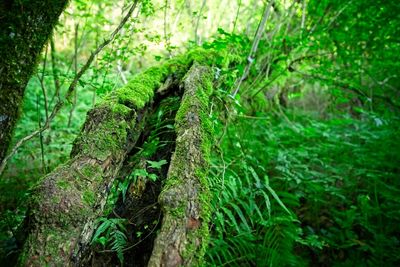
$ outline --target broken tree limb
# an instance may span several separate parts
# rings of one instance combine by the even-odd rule
[[[208,240],[208,224],[210,219],[209,210],[209,190],[207,181],[208,157],[210,150],[211,128],[208,116],[209,106],[209,97],[212,91],[212,74],[210,68],[195,63],[188,72],[183,80],[184,93],[180,107],[177,113],[175,122],[177,138],[175,151],[171,160],[166,183],[159,198],[163,215],[161,230],[156,239],[151,257],[148,266],[196,266],[201,263]]]

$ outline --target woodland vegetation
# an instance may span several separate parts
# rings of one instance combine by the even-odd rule
[[[222,0],[218,1],[170,0],[4,0],[0,7],[0,266],[400,266],[400,260],[400,73],[400,5],[398,0]]]

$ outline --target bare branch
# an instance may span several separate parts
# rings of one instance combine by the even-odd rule
[[[239,90],[242,82],[247,78],[249,72],[254,60],[255,55],[257,51],[259,43],[265,28],[266,22],[267,21],[269,17],[272,4],[275,1],[270,1],[268,5],[265,8],[263,16],[258,26],[258,28],[255,37],[253,41],[252,47],[248,56],[247,61],[248,59],[248,64],[247,64],[242,76],[237,83],[236,87],[232,95],[233,99],[235,97]]]
[[[202,15],[204,7],[205,7],[206,1],[207,0],[203,0],[201,8],[198,15],[196,24],[195,29],[195,43],[198,45],[200,45],[200,41],[201,42],[198,34],[198,30],[200,22],[200,19]]]

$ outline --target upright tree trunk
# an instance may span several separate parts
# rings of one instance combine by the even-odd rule
[[[3,160],[7,152],[18,117],[23,98],[26,85],[35,68],[37,60],[56,23],[61,13],[67,5],[68,0],[3,0],[0,4],[0,112],[0,162]]]

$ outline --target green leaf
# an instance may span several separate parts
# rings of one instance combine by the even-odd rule
[[[147,177],[148,175],[148,173],[146,169],[135,169],[133,173],[134,176],[141,177]]]
[[[156,161],[147,160],[147,162],[150,166],[151,168],[160,169],[163,165],[167,164],[167,161],[163,159],[164,160]]]
[[[280,199],[278,195],[276,193],[270,186],[266,185],[266,188],[278,203],[289,215],[293,215],[292,214],[286,207]]]
[[[105,247],[107,240],[107,238],[103,236],[104,237],[100,237],[99,239],[96,240],[102,245],[104,246],[102,247]]]
[[[156,174],[152,173],[150,174],[149,174],[147,178],[152,181],[155,182],[157,180],[158,176]]]

